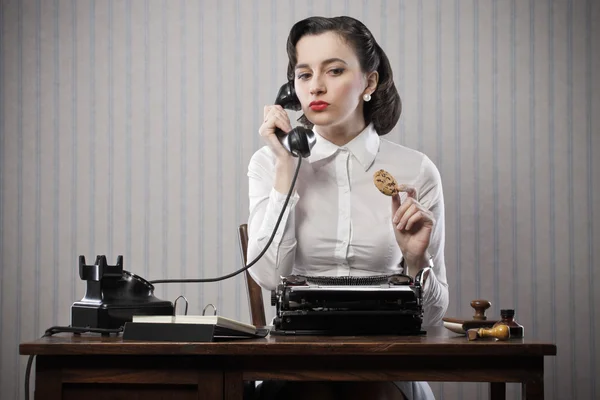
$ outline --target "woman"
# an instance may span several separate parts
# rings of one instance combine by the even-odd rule
[[[380,138],[393,129],[400,116],[401,102],[393,81],[392,69],[387,57],[370,32],[361,22],[349,17],[324,18],[312,17],[294,24],[288,38],[288,80],[293,81],[304,114],[303,119],[313,130],[317,139],[310,155],[301,166],[296,185],[273,242],[260,260],[248,271],[264,289],[274,289],[282,276],[291,275],[359,276],[404,273],[414,277],[423,267],[432,266],[425,276],[423,293],[425,326],[440,324],[448,305],[448,290],[444,259],[444,204],[440,175],[432,161],[424,154]],[[275,135],[276,127],[286,132],[292,129],[287,113],[278,105],[264,107],[264,120],[259,132],[266,145],[254,154],[248,167],[250,204],[248,260],[252,260],[263,250],[273,231],[292,181],[297,159],[284,149]],[[340,385],[297,385],[290,392],[301,399],[300,390],[308,391],[313,399],[318,391],[325,395],[345,388],[359,399],[367,390],[370,398],[402,399],[433,399],[429,385],[423,382],[375,383]],[[380,169],[386,170],[408,189],[389,198],[378,191],[373,182],[373,173]]]

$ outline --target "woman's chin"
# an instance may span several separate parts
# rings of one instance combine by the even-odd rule
[[[336,122],[334,117],[329,113],[325,111],[323,112],[311,112],[310,115],[307,115],[308,120],[317,126],[328,126],[335,123]]]

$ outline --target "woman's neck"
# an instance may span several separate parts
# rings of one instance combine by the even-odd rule
[[[366,127],[365,120],[361,118],[357,120],[346,121],[343,123],[337,125],[323,126],[315,126],[316,131],[322,136],[330,142],[338,146],[344,146],[360,134]]]

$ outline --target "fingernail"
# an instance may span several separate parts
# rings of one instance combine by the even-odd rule
[[[403,222],[398,225],[398,229],[401,230],[404,228],[404,224]]]
[[[397,224],[398,222],[398,217],[394,217],[393,219],[393,223]]]

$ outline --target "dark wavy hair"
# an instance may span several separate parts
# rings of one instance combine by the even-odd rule
[[[291,28],[287,42],[287,50],[289,61],[287,75],[289,81],[294,81],[297,59],[296,44],[304,35],[315,35],[331,31],[337,33],[352,47],[356,54],[363,72],[368,73],[377,71],[379,76],[378,85],[370,101],[364,103],[364,118],[367,125],[372,122],[379,135],[384,135],[390,132],[396,124],[400,116],[402,107],[401,100],[394,83],[392,70],[389,60],[369,30],[362,22],[347,16],[341,16],[332,18],[318,17],[312,17],[299,21]],[[312,123],[303,115],[300,121],[312,128]]]

